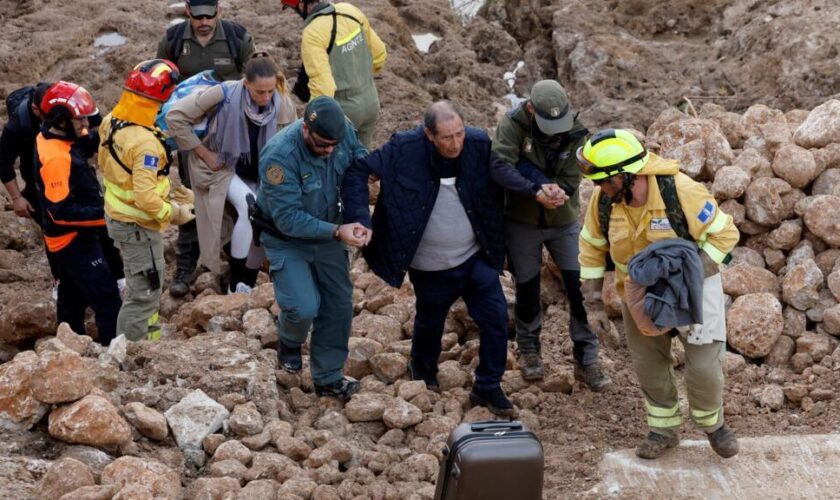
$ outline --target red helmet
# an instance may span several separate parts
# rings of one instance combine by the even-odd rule
[[[82,87],[76,84],[64,81],[58,81],[47,90],[40,104],[41,111],[45,115],[50,115],[50,112],[60,107],[66,109],[74,120],[95,115],[98,113],[98,109],[90,93]]]
[[[154,59],[141,62],[135,66],[124,83],[124,89],[153,100],[163,102],[167,101],[174,89],[180,77],[178,67],[173,63],[164,59]]]

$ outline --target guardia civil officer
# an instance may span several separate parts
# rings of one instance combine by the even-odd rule
[[[319,96],[308,103],[303,116],[269,140],[261,154],[259,167],[260,185],[257,198],[258,208],[274,228],[261,234],[261,240],[268,259],[277,302],[282,312],[278,320],[278,354],[281,367],[292,373],[302,370],[301,348],[312,328],[310,367],[317,394],[346,400],[359,389],[359,382],[342,375],[347,354],[353,309],[347,245],[362,246],[370,240],[370,231],[360,224],[342,224],[339,190],[345,171],[352,162],[366,154],[351,124],[334,98]]]

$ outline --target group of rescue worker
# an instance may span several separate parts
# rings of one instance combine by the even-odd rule
[[[83,334],[86,307],[93,309],[100,342],[106,345],[119,334],[131,340],[160,340],[159,304],[165,276],[163,234],[169,225],[179,225],[176,271],[168,292],[177,298],[189,294],[198,262],[219,274],[218,259],[227,240],[230,265],[229,292],[249,292],[267,259],[278,305],[278,360],[282,369],[295,373],[303,369],[302,346],[310,339],[310,366],[317,394],[347,400],[360,389],[359,382],[343,375],[353,312],[347,245],[360,247],[372,271],[397,288],[408,274],[417,298],[409,375],[435,391],[445,319],[454,301],[462,296],[480,331],[480,355],[471,400],[502,416],[513,416],[513,406],[500,387],[507,356],[508,314],[498,276],[506,261],[516,283],[513,325],[523,379],[543,379],[541,276],[543,247],[559,267],[569,304],[569,329],[576,375],[593,391],[606,391],[613,383],[598,362],[598,336],[608,335],[611,325],[601,299],[605,272],[613,265],[619,297],[635,284],[632,260],[651,247],[681,239],[702,266],[702,284],[691,291],[702,304],[690,324],[651,335],[625,303],[622,313],[628,346],[643,393],[649,433],[636,449],[638,457],[655,458],[677,444],[682,418],[674,377],[671,343],[675,336],[685,345],[689,414],[719,455],[729,458],[739,451],[736,436],[724,423],[722,366],[726,334],[719,266],[738,242],[739,232],[705,187],[681,173],[679,163],[649,152],[630,130],[605,129],[592,135],[578,119],[564,88],[552,79],[535,83],[528,98],[501,118],[492,141],[485,132],[467,126],[456,104],[442,100],[429,106],[419,128],[396,134],[380,148],[369,152],[380,105],[374,78],[386,60],[386,48],[361,11],[352,5],[314,0],[280,0],[304,18],[300,70],[294,90],[287,89],[283,73],[239,24],[221,19],[217,0],[188,0],[187,22],[169,29],[158,46],[157,58],[139,63],[129,73],[116,107],[102,118],[91,94],[78,84],[62,81],[38,85],[11,115],[0,141],[0,173],[18,215],[34,217],[41,225],[51,268],[58,283],[57,318]],[[173,189],[168,175],[176,159],[166,135],[154,123],[180,81],[211,69],[222,82],[175,102],[164,118],[178,147],[177,162],[181,185]],[[580,226],[580,187],[583,177],[596,184]],[[368,209],[368,176],[380,179],[381,191],[372,218]],[[226,202],[238,213],[232,230],[225,236],[222,219]],[[290,91],[307,103],[302,118],[297,118]],[[19,190],[12,167],[18,157],[26,188]],[[104,193],[88,161],[97,152]],[[208,136],[200,139],[192,126],[206,120]],[[126,289],[122,298],[117,282],[124,274]]]

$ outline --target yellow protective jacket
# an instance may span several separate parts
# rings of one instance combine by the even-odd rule
[[[113,139],[114,149],[124,164],[131,169],[131,175],[114,159],[106,144],[112,132],[111,115],[107,115],[99,129],[101,139],[98,156],[98,164],[103,173],[103,182],[105,189],[105,213],[113,219],[128,223],[135,223],[152,231],[163,231],[170,225],[171,205],[169,201],[170,182],[168,176],[164,174],[167,164],[166,150],[153,132],[145,127],[133,125],[125,127],[117,131]]]
[[[323,95],[335,97],[337,86],[330,64],[330,57],[326,51],[329,45],[334,18],[330,15],[321,15],[311,19],[306,26],[302,34],[301,45],[301,56],[309,78],[309,86],[311,98]],[[366,16],[356,7],[348,3],[341,2],[333,5],[336,12],[351,16],[360,22],[358,23],[344,16],[336,16],[336,33],[334,50],[342,50],[343,45],[354,38],[361,29],[363,33],[370,52],[374,74],[378,73],[384,65],[387,55],[386,45],[372,28]],[[364,71],[361,67],[357,71]]]
[[[622,299],[624,294],[624,279],[627,274],[627,264],[632,257],[653,242],[664,239],[679,237],[671,228],[655,175],[674,175],[677,195],[688,225],[689,232],[701,250],[707,253],[716,263],[720,263],[739,241],[739,234],[731,216],[720,210],[715,199],[704,186],[680,172],[678,161],[664,159],[650,152],[650,159],[637,175],[648,177],[648,196],[636,226],[624,203],[613,204],[610,218],[608,241],[604,238],[599,224],[598,207],[601,191],[598,186],[594,190],[587,209],[583,227],[579,237],[581,273],[581,279],[599,279],[604,277],[607,251],[615,264],[616,270],[616,288]]]

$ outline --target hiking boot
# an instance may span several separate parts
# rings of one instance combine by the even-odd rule
[[[635,451],[636,455],[640,458],[647,459],[655,459],[660,457],[668,448],[672,448],[677,446],[679,442],[678,436],[668,437],[651,431],[648,435],[637,447]]]
[[[409,365],[409,372],[412,380],[421,380],[425,382],[428,389],[436,392],[440,392],[440,386],[437,378],[437,374],[425,369],[421,368],[413,361]]]
[[[345,377],[337,381],[323,386],[315,385],[315,391],[317,396],[321,397],[323,396],[336,398],[342,401],[348,401],[352,395],[359,391],[360,387],[360,383],[356,380],[348,377]]]
[[[713,432],[708,434],[708,439],[713,450],[720,456],[724,458],[729,458],[737,454],[739,450],[739,444],[735,433],[725,425]]]
[[[192,273],[182,270],[178,270],[175,275],[171,284],[170,283],[169,291],[170,297],[179,298],[186,296],[190,292],[191,276]]]
[[[576,364],[575,367],[575,375],[577,379],[582,381],[592,392],[601,392],[606,390],[612,386],[612,381],[608,375],[604,372],[597,361],[596,362],[582,367]]]
[[[302,360],[301,347],[291,347],[280,341],[278,341],[278,357],[279,363],[282,369],[293,374],[299,373],[302,369]]]
[[[485,390],[479,390],[474,386],[469,396],[471,402],[476,405],[487,407],[490,412],[501,417],[510,417],[514,416],[515,412],[513,405],[504,393],[501,387]]]
[[[532,381],[544,379],[544,366],[539,352],[520,352],[519,357],[519,363],[523,378],[527,381]]]

